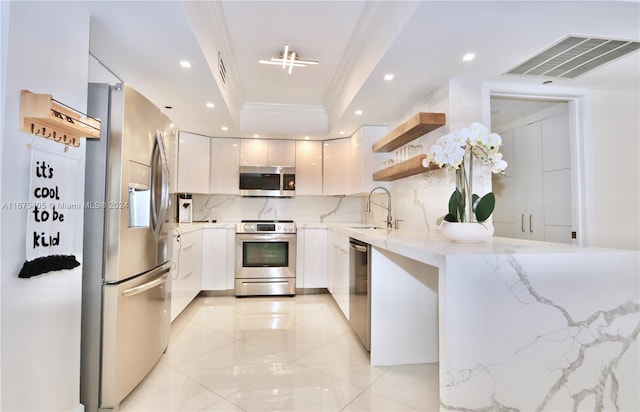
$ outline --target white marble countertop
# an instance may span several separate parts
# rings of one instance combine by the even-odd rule
[[[430,265],[441,266],[447,256],[468,255],[525,254],[546,254],[619,253],[623,252],[634,253],[640,253],[637,251],[589,247],[565,244],[497,237],[493,237],[483,242],[470,244],[458,243],[448,240],[438,231],[431,233],[418,233],[402,230],[379,228],[374,229],[364,228],[369,226],[359,222],[348,223],[296,222],[299,229],[334,229],[347,236],[353,237],[376,247],[396,253]],[[199,222],[174,224],[174,229],[181,233],[186,233],[201,229],[234,229],[237,222]]]
[[[365,225],[356,223],[352,224],[327,224],[327,227],[335,229],[344,234],[370,244],[376,247],[396,253],[430,265],[440,266],[448,256],[471,255],[491,255],[548,254],[616,253],[640,253],[636,251],[590,247],[565,244],[498,237],[492,237],[484,242],[467,244],[454,242],[445,238],[440,232],[419,234],[399,230],[382,228],[372,229],[361,229],[356,227]]]

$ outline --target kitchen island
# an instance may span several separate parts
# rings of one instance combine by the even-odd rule
[[[372,245],[371,274],[371,364],[380,365],[438,362],[440,370],[439,391],[441,410],[486,410],[497,411],[640,410],[639,388],[640,277],[638,252],[509,239],[496,237],[480,244],[459,244],[446,240],[439,234],[405,234],[401,231],[382,229],[355,229],[346,225],[329,225],[334,230]]]

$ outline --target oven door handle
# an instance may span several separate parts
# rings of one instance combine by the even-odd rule
[[[295,241],[296,239],[296,234],[236,234],[236,239],[244,241],[284,241],[288,240]]]

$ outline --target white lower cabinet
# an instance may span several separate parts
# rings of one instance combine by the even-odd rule
[[[329,290],[332,296],[340,308],[345,317],[349,320],[349,240],[348,236],[341,234],[334,230],[329,231],[329,240],[328,244],[329,250]]]
[[[203,229],[202,256],[202,291],[221,291],[235,288],[233,287],[235,250],[234,245],[235,231],[231,229],[219,228],[208,228]]]
[[[202,259],[202,230],[196,230],[194,231],[180,234],[173,237],[173,258],[175,265],[172,271],[171,316],[172,321],[179,315],[200,291],[202,287],[201,283]]]
[[[328,288],[327,273],[327,229],[321,228],[299,228],[297,234],[296,288]]]

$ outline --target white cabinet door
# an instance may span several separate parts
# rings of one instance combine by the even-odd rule
[[[296,142],[291,140],[268,140],[267,149],[267,164],[270,166],[283,166],[296,167]]]
[[[176,267],[175,277],[172,280],[171,318],[172,322],[186,307],[200,291],[202,287],[201,279],[202,263],[202,230],[197,230],[190,232],[181,234],[175,237],[174,244],[174,256]]]
[[[327,277],[327,229],[305,228],[303,259],[303,283],[301,287],[308,288],[325,288],[328,286]]]
[[[374,182],[372,179],[373,173],[385,159],[388,155],[384,153],[374,153],[372,149],[372,145],[387,134],[389,128],[385,126],[361,126],[351,137],[351,145],[349,167],[350,165],[350,183],[349,194],[354,194],[369,193],[375,186],[388,186],[387,182]]]
[[[239,194],[239,173],[240,139],[215,138],[211,138],[210,169],[210,184],[209,193],[214,194]]]
[[[542,135],[540,122],[536,122],[515,130],[514,137],[515,200],[516,220],[519,224],[515,234],[517,238],[537,240],[544,240],[543,192],[542,159]]]
[[[178,155],[178,178],[177,191],[183,193],[201,193],[205,194],[209,192],[210,158],[210,137],[184,132],[180,132],[179,136]]]
[[[332,229],[329,236],[330,240],[329,242],[330,264],[329,279],[330,285],[329,289],[332,296],[340,308],[346,319],[349,319],[349,244],[348,237],[339,233]]]
[[[240,158],[240,165],[247,166],[268,166],[268,156],[267,141],[263,139],[241,139]]]
[[[296,195],[322,195],[323,192],[322,187],[323,176],[322,141],[296,141],[296,151],[295,155],[296,161]]]
[[[219,290],[227,290],[227,229],[221,228],[209,228],[203,229],[202,252],[202,290],[209,291]]]
[[[323,195],[344,195],[350,193],[350,169],[349,165],[350,161],[351,142],[350,138],[344,138],[325,141],[324,144],[323,175]]]
[[[253,139],[241,139],[240,164],[244,166],[288,166],[295,167],[296,161],[295,157],[296,153],[295,145],[295,141],[281,140]]]
[[[235,240],[235,228],[228,228],[226,229],[227,259],[227,266],[226,285],[226,289],[231,290],[235,289],[235,271],[236,263],[235,259],[236,255]]]

